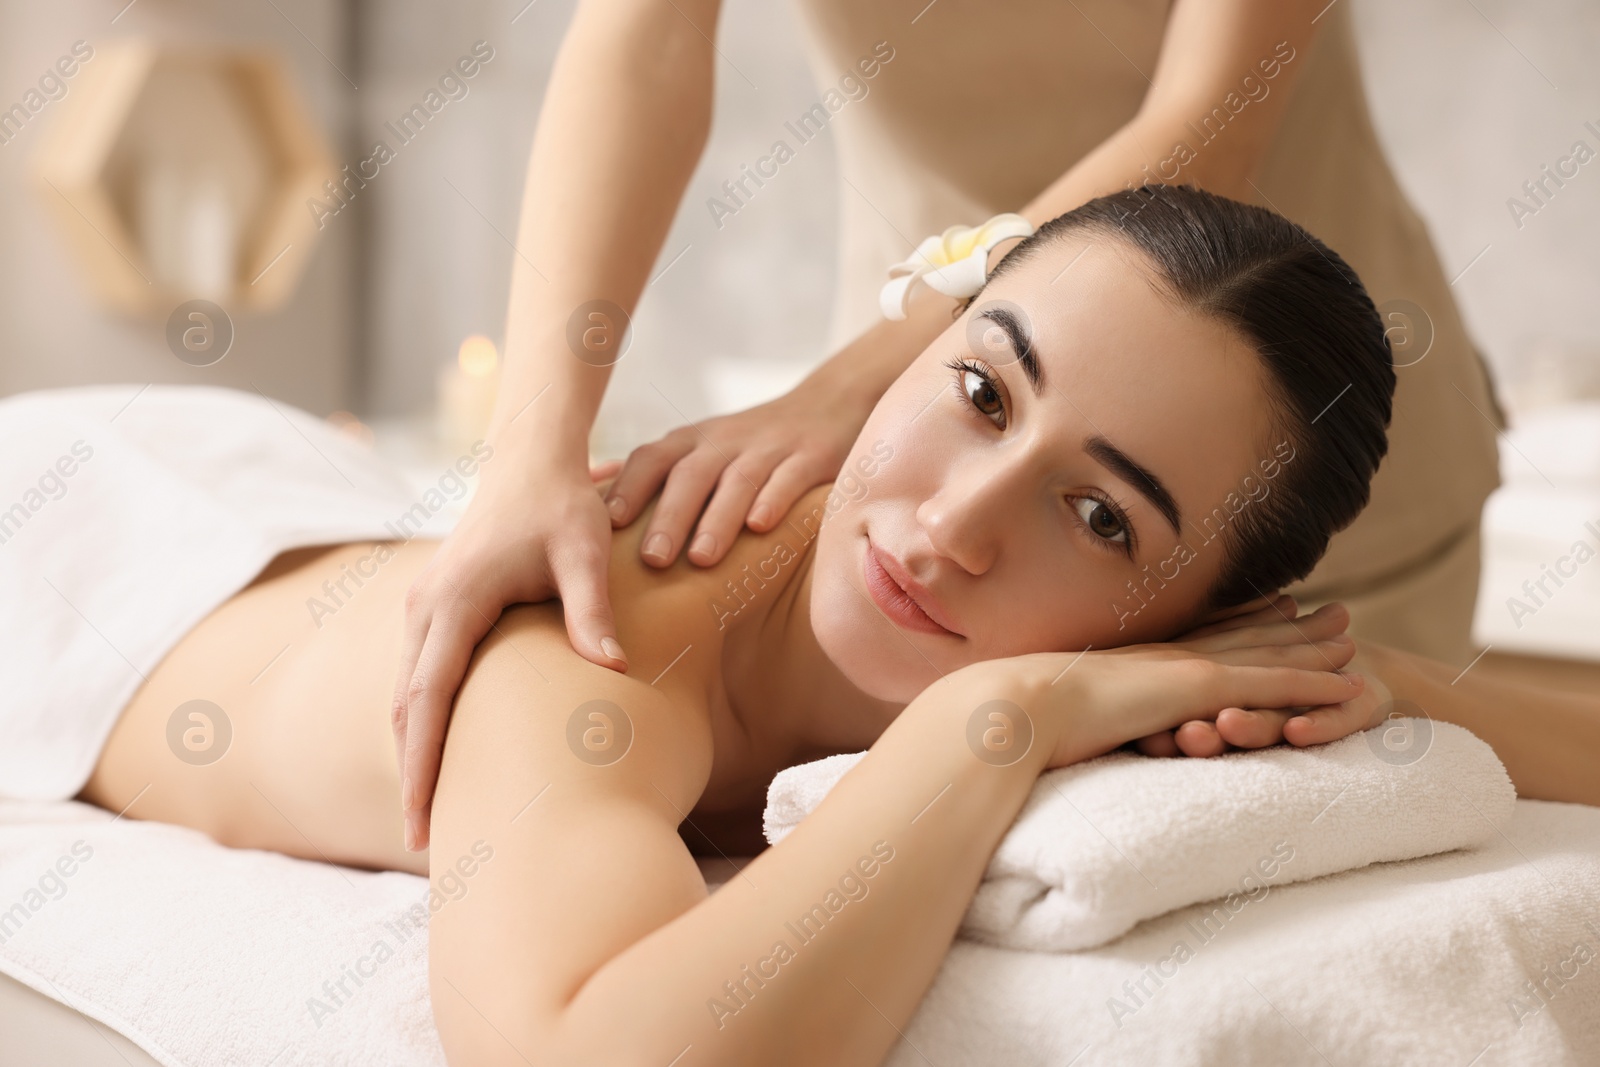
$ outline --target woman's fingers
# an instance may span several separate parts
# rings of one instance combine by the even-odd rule
[[[614,528],[621,528],[631,523],[660,488],[677,462],[695,449],[699,439],[691,432],[674,432],[659,440],[636,448],[629,455],[606,497],[606,504]]]
[[[396,748],[396,765],[404,774],[407,730],[409,721],[408,696],[410,688],[429,628],[432,612],[432,600],[424,584],[428,576],[426,570],[408,590],[405,605],[404,631],[400,664],[391,705],[391,726]]]
[[[1205,637],[1271,621],[1280,621],[1285,618],[1294,619],[1298,610],[1295,600],[1286,594],[1270,598],[1263,597],[1242,606],[1232,615],[1192,630],[1179,636],[1175,641],[1190,642]]]
[[[1268,644],[1209,653],[1219,663],[1242,666],[1279,666],[1310,670],[1336,671],[1345,667],[1356,656],[1355,642],[1345,634],[1335,634],[1324,639],[1313,641],[1298,641],[1286,644]]]
[[[838,472],[837,463],[830,472],[820,460],[802,453],[796,453],[787,457],[772,470],[750,508],[746,518],[747,525],[756,532],[765,532],[773,528],[807,490],[824,482]]]
[[[727,466],[727,461],[715,451],[708,448],[693,451],[672,466],[641,541],[640,553],[643,560],[652,567],[663,568],[674,562],[684,547],[690,530],[700,515],[711,492]]]
[[[1229,746],[1212,722],[1204,720],[1194,720],[1180,725],[1173,733],[1175,746],[1185,755],[1190,757],[1203,758],[1219,755],[1229,750]],[[1219,716],[1226,713],[1239,709],[1223,709]]]
[[[438,778],[443,742],[455,694],[463,678],[474,649],[494,620],[458,592],[453,600],[442,602],[434,613],[422,651],[407,690],[406,732],[401,801],[405,816],[405,844],[408,850],[425,849],[429,835],[426,814]],[[493,606],[494,616],[499,614],[501,605]]]
[[[1250,621],[1235,628],[1180,642],[1184,647],[1195,651],[1213,654],[1228,650],[1260,646],[1318,642],[1344,633],[1349,623],[1348,610],[1341,604],[1331,603],[1310,614],[1297,617],[1287,617],[1276,613],[1252,615]]]
[[[1298,712],[1291,710],[1252,709],[1231,708],[1219,714],[1214,725],[1215,731],[1222,741],[1235,748],[1256,749],[1273,746],[1283,742],[1283,725]]]
[[[743,527],[745,519],[761,486],[768,478],[778,461],[776,456],[745,453],[736,457],[723,469],[709,503],[700,519],[686,554],[692,563],[703,567],[712,566],[725,557]]]
[[[1350,701],[1363,691],[1363,680],[1360,674],[1344,674],[1328,670],[1267,666],[1220,666],[1220,673],[1205,702],[1213,708],[1271,708],[1318,707]],[[1214,713],[1203,717],[1214,718]]]
[[[1305,713],[1293,710],[1247,709],[1234,707],[1221,710],[1214,721],[1192,720],[1175,729],[1148,736],[1135,742],[1136,749],[1147,756],[1162,757],[1183,756],[1203,758],[1238,749],[1259,749],[1273,746],[1284,742],[1284,725],[1292,718]]]
[[[1298,747],[1302,747],[1334,741],[1366,728],[1372,714],[1367,701],[1357,698],[1343,703],[1314,708],[1290,717],[1283,725],[1282,732],[1285,740]]]
[[[551,557],[548,564],[553,584],[562,603],[564,620],[571,645],[581,656],[597,665],[625,673],[627,669],[626,656],[616,636],[616,628],[608,592],[609,545],[580,541],[551,547]]]
[[[1174,730],[1165,730],[1139,739],[1134,742],[1135,749],[1142,754],[1151,757],[1166,758],[1179,756],[1183,754],[1178,747],[1174,738]]]

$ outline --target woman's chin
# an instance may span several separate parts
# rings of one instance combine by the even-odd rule
[[[814,634],[823,652],[853,686],[874,699],[897,703],[908,703],[941,675],[908,641],[907,636],[896,631],[880,616],[864,618],[850,612],[832,611],[819,615],[814,609],[812,619]]]

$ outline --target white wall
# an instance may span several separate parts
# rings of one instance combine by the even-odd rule
[[[157,324],[126,320],[95,308],[22,180],[26,144],[0,148],[0,392],[85,380],[254,380],[268,391],[321,412],[348,403],[371,415],[424,411],[432,402],[434,374],[469,332],[501,339],[523,171],[547,76],[574,0],[465,0],[447,5],[417,0],[274,0],[298,31],[271,4],[141,0],[110,27],[124,0],[72,0],[46,5],[4,0],[0,10],[0,99],[19,94],[70,41],[133,31],[263,39],[283,49],[348,160],[356,158],[478,38],[496,50],[466,99],[450,103],[329,228],[290,310],[241,323],[237,350],[209,372],[188,369],[166,353]],[[1600,9],[1588,0],[1414,0],[1406,6],[1354,1],[1373,114],[1403,183],[1428,221],[1448,272],[1455,273],[1488,248],[1455,285],[1469,325],[1505,382],[1511,382],[1543,352],[1563,352],[1600,369],[1600,320],[1591,312],[1600,284],[1600,160],[1590,165],[1519,231],[1505,201],[1581,136],[1600,148],[1582,121],[1600,123]],[[782,121],[816,100],[791,6],[763,0],[727,0],[718,34],[717,113],[711,142],[656,268],[683,254],[648,291],[636,317],[633,347],[615,375],[596,444],[610,455],[679,423],[776,388],[822,356],[831,303],[836,191],[832,140],[822,135],[719,230],[705,200],[780,134]],[[317,49],[358,76],[354,92]],[[728,365],[751,369],[743,383]]]
[[[1356,21],[1375,121],[1404,187],[1428,222],[1448,276],[1468,267],[1454,287],[1467,323],[1496,370],[1502,391],[1515,402],[1539,364],[1552,358],[1577,362],[1576,373],[1600,399],[1600,316],[1595,313],[1600,291],[1600,157],[1588,164],[1519,229],[1506,205],[1545,164],[1554,165],[1580,138],[1600,152],[1600,133],[1584,129],[1587,120],[1600,132],[1600,8],[1590,0],[1410,0],[1404,5],[1358,0]]]
[[[1600,291],[1600,160],[1590,166],[1519,232],[1504,202],[1582,135],[1586,117],[1600,126],[1600,76],[1592,57],[1600,41],[1600,9],[1586,1],[1420,0],[1404,6],[1354,0],[1373,116],[1403,183],[1431,228],[1451,275],[1489,248],[1456,285],[1470,327],[1501,376],[1509,380],[1540,351],[1566,352],[1600,366],[1600,319],[1591,314],[1592,294]],[[597,437],[598,450],[611,454],[762,387],[769,391],[822,356],[833,276],[836,182],[831,138],[823,135],[719,231],[705,208],[706,198],[781,132],[782,120],[815,100],[790,4],[728,0],[718,36],[717,113],[712,140],[656,268],[687,252],[649,291],[637,315],[635,345],[616,373]],[[511,251],[479,213],[504,235],[514,234],[522,171],[549,66],[572,7],[570,0],[541,0],[510,24],[526,0],[479,0],[444,14],[416,1],[367,5],[364,64],[383,88],[364,102],[391,110],[478,35],[493,41],[500,57],[474,97],[381,193],[369,321],[373,330],[368,397],[374,409],[391,414],[428,401],[432,370],[469,331],[501,336]],[[726,368],[759,359],[778,364],[741,384]],[[473,204],[442,184],[446,175]]]
[[[523,176],[545,82],[574,4],[565,0],[475,0],[443,10],[430,3],[377,1],[361,5],[362,65],[369,81],[361,99],[361,129],[377,131],[431,85],[443,69],[481,37],[496,53],[465,99],[448,105],[371,189],[374,230],[369,315],[368,401],[375,413],[393,415],[430,403],[435,369],[452,358],[462,337],[477,332],[501,340]],[[634,320],[634,341],[616,370],[596,446],[610,453],[709,412],[712,400],[702,372],[717,361],[757,356],[779,363],[779,377],[793,378],[820,355],[831,300],[835,185],[832,143],[820,143],[782,171],[747,209],[717,228],[704,204],[717,185],[769,146],[785,118],[816,99],[788,7],[750,0],[728,0],[716,40],[727,61],[716,69],[717,107],[712,138]]]

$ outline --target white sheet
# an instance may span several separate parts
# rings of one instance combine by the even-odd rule
[[[1050,1064],[1229,1065],[1321,1063],[1313,1047],[1334,1064],[1472,1064],[1592,1065],[1600,1056],[1600,955],[1567,967],[1572,977],[1536,1002],[1525,983],[1559,970],[1577,942],[1600,954],[1600,809],[1519,800],[1511,819],[1489,847],[1390,864],[1275,889],[1220,922],[1204,943],[1195,932],[1209,908],[1200,904],[1142,924],[1109,945],[1078,953],[1017,952],[958,940],[889,1063],[895,1067]],[[423,932],[401,939],[391,926],[421,898],[427,883],[411,875],[361,873],[259,852],[228,850],[189,830],[120,820],[85,805],[0,803],[0,916],[81,840],[94,853],[0,945],[0,971],[126,1034],[166,1065],[261,1064],[441,1065],[443,1060],[430,1016]],[[394,951],[328,1016],[307,1002],[332,1003],[323,987],[372,952],[380,940]],[[1135,1001],[1124,985],[1142,978],[1149,993]],[[1192,957],[1162,965],[1180,940]],[[1146,967],[1171,971],[1158,990]]]

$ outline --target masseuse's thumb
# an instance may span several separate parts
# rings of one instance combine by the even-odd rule
[[[598,665],[622,672],[628,670],[625,654],[618,640],[607,585],[607,553],[593,552],[570,557],[553,567],[556,585],[563,604],[564,618],[571,645],[584,658]]]

